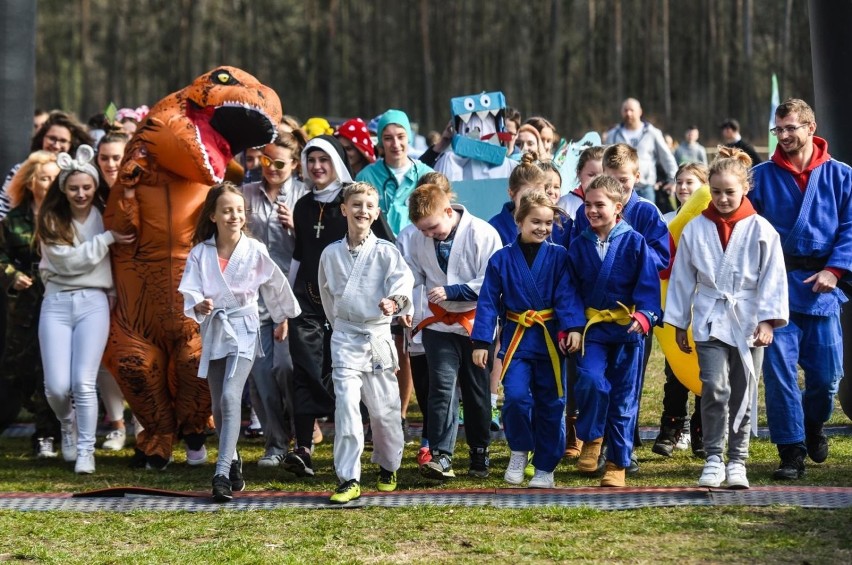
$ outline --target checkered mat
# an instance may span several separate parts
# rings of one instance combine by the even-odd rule
[[[743,505],[750,506],[785,505],[812,508],[837,508],[852,507],[852,487],[797,487],[765,486],[742,490],[654,487],[617,489],[589,488],[570,488],[541,490],[517,489],[402,491],[391,493],[364,493],[360,499],[343,506],[328,503],[329,493],[303,492],[253,491],[237,493],[231,503],[221,504],[214,503],[207,492],[177,492],[135,487],[123,487],[75,494],[57,493],[46,494],[14,493],[0,494],[0,510],[61,511],[91,512],[96,511],[190,511],[300,509],[338,509],[372,507],[395,507],[432,505],[447,506],[490,506],[496,508],[566,507],[585,507],[603,510],[621,510],[650,507]]]

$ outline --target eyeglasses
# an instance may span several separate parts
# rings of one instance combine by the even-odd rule
[[[268,168],[273,167],[276,169],[281,170],[288,166],[289,162],[282,160],[276,159],[274,160],[269,157],[265,155],[260,155],[259,159],[262,166]]]
[[[798,130],[802,128],[807,127],[810,123],[806,123],[796,126],[776,127],[769,130],[770,133],[776,137],[781,135],[782,133],[793,134]]]
[[[57,137],[52,135],[48,135],[44,137],[48,141],[52,143],[57,144],[67,145],[71,143],[71,140]]]

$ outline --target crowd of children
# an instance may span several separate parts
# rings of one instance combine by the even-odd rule
[[[199,376],[208,380],[219,447],[213,481],[213,499],[227,501],[246,486],[238,447],[243,390],[250,381],[254,406],[266,437],[261,467],[279,466],[301,478],[314,476],[315,421],[334,415],[334,468],[340,484],[329,500],[343,504],[361,496],[361,458],[367,441],[372,441],[378,491],[395,491],[405,442],[406,409],[412,386],[424,418],[417,463],[424,478],[441,481],[454,478],[460,402],[463,406],[469,477],[486,478],[491,470],[492,412],[501,383],[504,397],[500,419],[511,454],[503,475],[507,484],[554,488],[554,470],[565,455],[575,456],[580,473],[602,474],[601,487],[625,487],[627,474],[637,471],[638,413],[654,327],[673,325],[678,349],[696,354],[702,389],[690,421],[687,390],[667,362],[661,425],[652,452],[665,456],[688,445],[706,462],[697,484],[708,487],[749,488],[746,467],[764,350],[774,378],[767,380],[767,407],[795,405],[784,392],[791,344],[804,355],[803,330],[789,336],[788,323],[831,336],[839,298],[837,283],[852,266],[848,256],[849,168],[830,160],[824,140],[814,138],[815,120],[807,104],[793,100],[776,115],[779,151],[752,176],[751,160],[741,149],[721,148],[713,164],[685,163],[676,171],[675,196],[682,206],[700,189],[709,192],[709,205],[687,224],[675,246],[666,224],[674,219],[634,191],[640,178],[639,156],[630,142],[584,149],[576,169],[579,185],[560,199],[562,178],[540,133],[528,124],[519,128],[520,161],[507,180],[509,201],[487,222],[456,202],[449,180],[407,153],[412,134],[407,115],[390,109],[378,119],[379,160],[362,120],[345,121],[338,133],[307,138],[302,131],[284,132],[256,156],[262,174],[241,188],[224,181],[211,189],[203,206],[180,287],[187,316],[199,323],[203,342]],[[12,208],[3,225],[3,281],[22,296],[33,287],[41,344],[45,398],[59,423],[56,433],[47,418],[38,441],[59,434],[62,456],[80,473],[93,473],[97,409],[95,383],[104,346],[112,287],[108,247],[133,242],[133,236],[104,230],[97,191],[102,178],[107,192],[116,181],[120,151],[100,143],[99,173],[91,147],[82,144],[74,155],[39,150],[24,163],[11,185]],[[822,398],[806,397],[804,418],[786,423],[771,415],[770,425],[782,462],[775,478],[800,478],[805,454],[818,463],[828,455],[822,425],[830,413]],[[790,177],[787,199],[820,221],[814,197],[834,212],[835,228],[821,226],[808,232],[822,259],[812,259],[791,236],[803,230],[783,215],[769,187]],[[836,361],[822,386],[830,397],[836,389]],[[808,183],[830,183],[838,198],[817,190]],[[807,375],[833,360],[832,355],[805,367]],[[771,347],[779,329],[788,353]],[[670,278],[663,312],[660,277]],[[20,240],[39,244],[24,254]],[[789,272],[805,271],[795,283]]]

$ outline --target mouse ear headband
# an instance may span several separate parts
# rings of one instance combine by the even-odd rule
[[[94,179],[96,184],[99,182],[99,174],[95,165],[93,164],[95,153],[91,146],[83,144],[77,149],[76,156],[72,158],[68,153],[64,152],[60,153],[57,157],[57,164],[60,168],[59,181],[60,188],[64,188],[66,182],[71,173],[76,172],[82,172],[88,174]]]

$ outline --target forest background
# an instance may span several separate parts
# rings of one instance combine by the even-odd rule
[[[119,107],[151,104],[215,66],[226,64],[245,69],[279,92],[285,112],[304,120],[313,115],[370,118],[393,106],[407,111],[423,132],[442,129],[448,119],[450,97],[500,89],[523,116],[548,116],[563,136],[576,139],[588,130],[603,130],[620,120],[619,104],[628,95],[640,99],[647,119],[679,139],[687,124],[699,125],[706,145],[718,140],[718,122],[729,116],[740,120],[745,138],[765,146],[770,112],[771,75],[777,73],[782,99],[792,95],[814,103],[807,0],[310,0],[40,0],[37,19],[36,107],[72,110],[84,120],[113,101]]]

